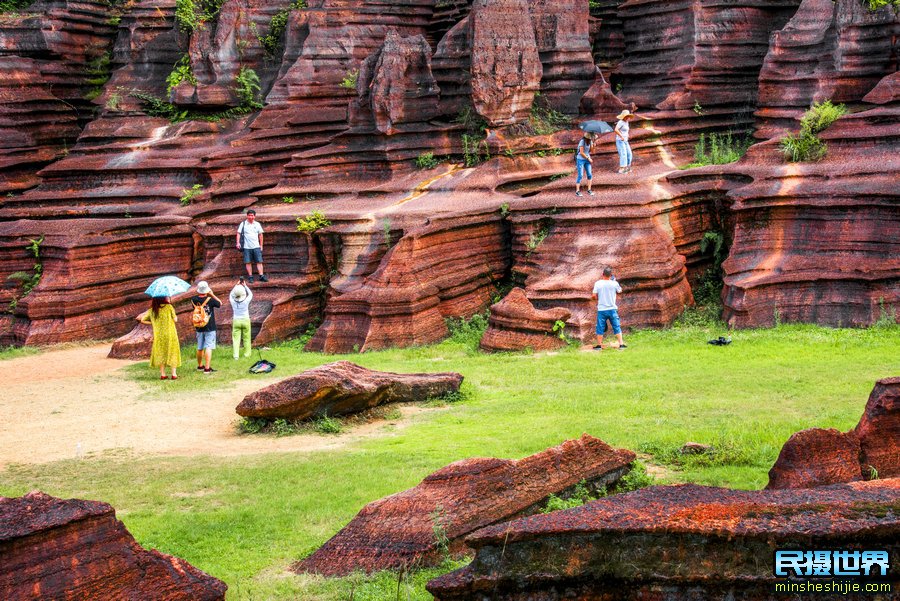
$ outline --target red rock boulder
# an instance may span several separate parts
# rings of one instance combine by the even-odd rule
[[[844,549],[884,549],[894,557],[900,550],[900,479],[842,484],[801,491],[744,491],[688,485],[653,487],[592,502],[575,509],[534,516],[485,528],[465,540],[477,553],[470,566],[432,581],[425,587],[440,601],[487,599],[494,601],[547,601],[563,599],[586,601],[619,601],[656,600],[703,601],[733,599],[748,601],[774,601],[786,595],[774,592],[773,548]],[[866,599],[872,596],[851,594],[841,599]]]
[[[853,433],[859,438],[861,449],[860,459],[864,473],[868,471],[867,475],[887,478],[900,476],[900,377],[879,380],[870,396],[863,415]]]
[[[564,322],[571,317],[571,311],[560,307],[546,310],[537,310],[527,298],[523,289],[515,287],[503,300],[491,306],[490,312],[489,325],[480,342],[480,349],[488,351],[515,351],[529,348],[535,351],[553,350],[563,347],[566,343],[553,329],[558,320]]]
[[[452,548],[462,548],[462,538],[482,527],[535,511],[551,494],[558,494],[583,481],[600,486],[615,482],[627,471],[636,456],[631,451],[611,448],[599,439],[584,435],[578,440],[572,440],[517,461],[488,458],[474,458],[455,462],[428,476],[416,487],[387,497],[369,504],[344,528],[312,555],[294,566],[296,572],[313,572],[332,576],[345,575],[357,570],[369,572],[413,565],[435,564],[441,561],[435,531],[443,531]]]
[[[808,488],[836,483],[849,482],[871,478],[900,477],[900,378],[889,378],[878,381],[870,396],[862,417],[855,429],[842,433],[834,429],[807,429],[792,435],[785,444],[775,464],[770,471],[767,489]]]
[[[796,433],[790,437],[783,447],[775,464],[769,473],[768,489],[807,488],[831,484],[864,480],[859,461],[860,449],[859,439],[851,433],[846,434],[834,429],[808,429]]]
[[[463,379],[462,375],[455,373],[435,373],[401,374],[373,371],[346,361],[340,361],[311,369],[248,395],[236,408],[237,413],[244,417],[304,419],[320,415],[335,416],[359,412],[385,403],[422,401],[458,391]]]
[[[198,570],[182,559],[142,548],[115,515],[114,509],[106,503],[80,500],[62,500],[37,491],[18,498],[0,498],[0,598],[11,601],[29,599],[89,599],[93,601],[213,601],[224,600],[227,587],[224,583]]]

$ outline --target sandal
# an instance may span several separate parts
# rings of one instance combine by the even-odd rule
[[[168,376],[161,376],[160,378],[161,380],[165,380],[168,379]]]
[[[174,375],[169,379],[173,380],[177,380],[178,378],[178,376]]]

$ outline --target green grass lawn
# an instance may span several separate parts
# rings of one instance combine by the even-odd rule
[[[409,425],[335,451],[233,457],[135,458],[111,456],[37,466],[13,466],[0,475],[0,494],[11,496],[38,489],[57,496],[108,501],[140,543],[181,557],[229,584],[231,599],[346,600],[353,589],[355,601],[396,598],[398,575],[387,573],[333,580],[291,575],[285,568],[326,541],[368,502],[415,485],[427,474],[453,461],[472,456],[522,457],[586,432],[613,444],[649,454],[651,462],[669,469],[667,480],[744,488],[761,488],[784,441],[797,430],[812,427],[848,429],[856,425],[875,380],[900,374],[900,326],[843,331],[809,326],[782,326],[774,329],[731,332],[734,344],[717,348],[704,343],[721,331],[696,327],[637,332],[627,337],[628,351],[581,352],[571,348],[556,354],[483,355],[473,350],[472,339],[462,334],[437,346],[336,357],[301,352],[297,344],[280,345],[263,354],[279,366],[272,376],[260,376],[261,383],[344,357],[370,368],[399,371],[457,371],[465,375],[464,400],[412,417]],[[231,361],[229,349],[218,349],[214,362],[220,373],[209,377],[194,373],[188,360],[180,380],[168,384],[189,390],[214,390],[246,376],[247,363]],[[715,444],[717,453],[684,465],[675,451],[686,441]],[[400,582],[402,599],[430,599],[422,585],[441,570],[431,570]],[[127,376],[158,387],[158,373],[143,364],[128,368]]]

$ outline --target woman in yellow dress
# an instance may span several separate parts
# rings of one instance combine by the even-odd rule
[[[159,367],[161,380],[166,380],[165,367],[170,367],[172,380],[178,379],[176,370],[181,364],[180,344],[176,327],[177,317],[169,297],[153,297],[151,301],[151,308],[136,319],[142,323],[152,325],[153,333],[153,341],[150,359],[150,367]]]

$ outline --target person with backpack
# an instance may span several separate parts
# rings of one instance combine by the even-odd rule
[[[249,305],[253,297],[253,292],[246,286],[243,276],[231,291],[229,298],[233,313],[232,324],[233,358],[238,360],[242,345],[245,358],[249,358],[251,353],[251,324],[249,312]]]
[[[236,240],[236,247],[242,252],[249,282],[254,283],[253,263],[256,263],[260,281],[267,283],[268,279],[264,272],[264,268],[262,255],[264,234],[262,226],[256,221],[256,211],[250,208],[246,214],[246,219],[239,225]]]
[[[581,197],[582,195],[580,188],[582,180],[585,174],[587,179],[587,193],[591,196],[595,196],[591,189],[592,183],[592,159],[590,155],[593,145],[594,138],[592,133],[586,131],[579,142],[576,153],[576,168],[577,174],[575,195]]]
[[[221,307],[221,302],[215,295],[206,281],[202,281],[197,284],[197,295],[191,298],[193,309],[191,317],[197,336],[197,370],[201,370],[208,374],[217,371],[211,367],[212,352],[216,347],[216,334],[215,309]]]

